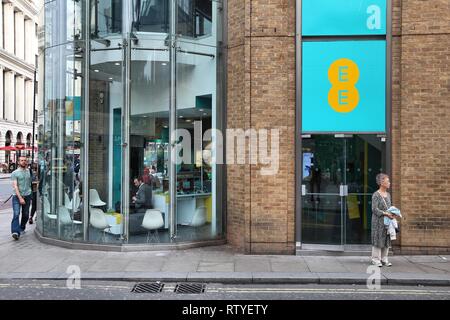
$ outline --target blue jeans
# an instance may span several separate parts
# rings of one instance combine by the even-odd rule
[[[12,198],[13,212],[13,217],[11,225],[11,233],[16,233],[19,235],[25,230],[29,217],[29,210],[32,197],[32,195],[24,196],[25,204],[21,206],[19,199],[15,194]],[[19,221],[20,209],[22,206],[22,212],[21,221],[19,225]]]

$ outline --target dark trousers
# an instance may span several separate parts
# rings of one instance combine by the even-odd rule
[[[32,192],[32,198],[31,207],[30,218],[33,218],[37,209],[37,192]]]
[[[16,195],[15,194],[12,198],[13,210],[13,217],[11,225],[11,233],[17,233],[19,236],[23,231],[24,233],[29,217],[29,209],[32,197],[31,195],[25,196],[23,197],[26,203],[22,205]],[[21,219],[19,225],[19,221],[20,211],[22,208],[22,214]]]

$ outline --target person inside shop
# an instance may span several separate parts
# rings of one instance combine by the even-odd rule
[[[151,186],[152,190],[157,189],[161,187],[161,183],[160,183],[159,179],[156,174],[156,167],[152,165],[150,169],[146,167],[144,170],[143,178],[143,182],[148,185]]]
[[[31,211],[29,220],[29,224],[33,224],[33,219],[37,209],[37,196],[39,180],[38,173],[38,164],[33,162],[32,167],[32,192]]]
[[[136,194],[132,198],[132,202],[130,206],[131,211],[136,212],[134,213],[140,212],[144,212],[148,209],[153,209],[152,200],[152,189],[150,185],[145,183],[143,177],[136,177],[133,181],[134,185],[138,188]]]

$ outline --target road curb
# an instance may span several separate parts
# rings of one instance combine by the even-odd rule
[[[155,281],[166,282],[198,282],[232,284],[301,284],[346,285],[362,285],[366,284],[369,275],[361,274],[298,273],[276,273],[276,274],[256,272],[179,272],[111,272],[105,273],[87,272],[81,274],[81,281],[115,281],[138,282],[151,282]],[[381,285],[396,286],[450,286],[450,276],[446,275],[432,274],[415,277],[411,274],[397,274],[396,276],[384,274],[381,280]],[[0,281],[5,280],[64,280],[74,275],[70,274],[57,272],[58,273],[0,273]]]

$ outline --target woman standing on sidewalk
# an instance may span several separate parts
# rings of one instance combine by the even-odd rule
[[[372,264],[380,267],[384,265],[387,266],[393,266],[388,260],[388,253],[391,246],[391,240],[387,233],[384,223],[384,217],[386,216],[393,220],[393,215],[387,212],[388,209],[391,205],[391,199],[390,195],[387,191],[390,187],[389,175],[381,173],[376,176],[376,181],[379,187],[379,189],[372,195],[372,226],[371,230],[372,242]]]

